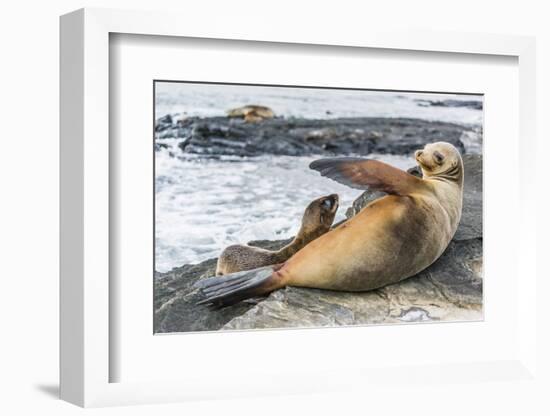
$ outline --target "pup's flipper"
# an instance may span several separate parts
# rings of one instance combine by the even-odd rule
[[[419,178],[402,170],[380,161],[375,160],[349,157],[342,157],[340,158],[331,158],[315,160],[310,164],[310,168],[319,171],[322,175],[353,188],[358,189],[369,189],[385,192],[389,194],[404,195],[423,189],[427,187],[426,182]]]
[[[194,286],[199,289],[204,298],[196,304],[209,304],[218,307],[228,306],[239,302],[245,299],[267,294],[279,287],[279,280],[275,272],[273,266],[267,266],[256,269],[234,273],[228,275],[208,278],[197,281]]]

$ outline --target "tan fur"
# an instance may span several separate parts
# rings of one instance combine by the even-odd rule
[[[219,257],[217,265],[216,275],[223,275],[270,265],[281,263],[285,261],[306,245],[323,234],[330,230],[338,205],[338,196],[334,194],[319,198],[311,202],[306,209],[303,216],[301,227],[293,241],[281,249],[276,251],[272,251],[245,245],[233,245],[226,248]]]
[[[249,123],[258,122],[267,119],[273,118],[275,115],[273,111],[269,108],[264,106],[254,105],[245,106],[229,110],[227,113],[228,117],[243,118],[245,122]]]
[[[366,291],[400,281],[416,274],[437,260],[449,244],[458,226],[462,210],[463,170],[462,160],[458,151],[451,144],[441,142],[428,145],[415,155],[423,173],[423,179],[414,180],[396,175],[395,168],[385,170],[375,163],[376,180],[393,182],[399,191],[399,195],[393,194],[377,199],[366,206],[353,218],[308,244],[288,260],[282,267],[275,271],[273,277],[277,282],[276,287],[282,287],[287,285],[350,291]],[[341,169],[346,174],[351,171],[356,181],[364,180],[352,168]],[[438,163],[437,154],[444,158],[442,162]],[[371,183],[378,183],[370,178]]]

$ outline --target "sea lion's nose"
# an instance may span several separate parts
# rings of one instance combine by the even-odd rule
[[[416,158],[420,157],[423,153],[423,151],[422,150],[418,150],[415,152],[415,156]]]

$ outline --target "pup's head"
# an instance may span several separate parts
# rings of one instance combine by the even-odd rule
[[[320,235],[328,231],[332,224],[339,205],[339,198],[337,194],[332,194],[330,195],[321,197],[311,202],[307,207],[303,215],[302,226],[303,231]]]

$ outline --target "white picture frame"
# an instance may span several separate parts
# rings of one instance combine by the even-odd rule
[[[183,17],[176,14],[93,9],[83,9],[61,17],[61,340],[61,398],[81,406],[99,406],[177,401],[222,397],[244,397],[257,395],[330,391],[370,385],[398,377],[424,383],[451,377],[466,382],[478,382],[485,379],[536,380],[536,286],[537,272],[535,262],[537,246],[535,240],[536,216],[527,214],[535,211],[536,201],[532,196],[535,184],[528,178],[529,157],[536,146],[535,117],[535,43],[532,37],[462,33],[388,32],[367,29],[328,35],[324,28],[312,26],[306,33],[298,27],[286,27],[284,33],[276,24],[242,27],[237,34],[230,23],[222,19],[210,27],[188,18],[182,26]],[[317,373],[293,374],[291,382],[286,374],[266,374],[262,380],[239,380],[226,389],[206,377],[167,381],[133,382],[111,382],[110,363],[117,358],[110,349],[110,314],[111,302],[109,236],[109,172],[112,161],[109,157],[109,37],[112,33],[271,42],[286,44],[329,45],[344,47],[393,49],[445,53],[500,55],[516,57],[519,63],[519,136],[522,146],[518,146],[519,179],[519,202],[518,269],[523,273],[517,295],[518,343],[515,353],[506,359],[465,363],[442,362],[437,365],[419,365],[413,369],[386,368],[327,369],[323,378]]]

